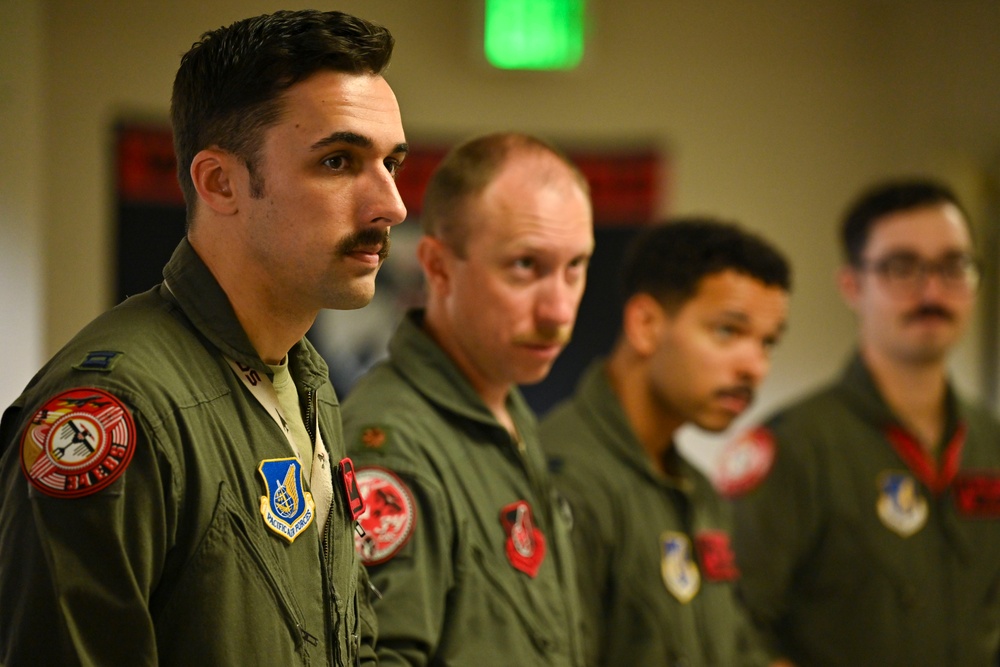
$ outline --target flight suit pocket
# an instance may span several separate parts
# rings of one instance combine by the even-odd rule
[[[307,644],[311,635],[304,631],[300,613],[281,572],[260,532],[223,482],[211,521],[192,557],[182,569],[172,598],[162,610],[163,624],[175,626],[163,636],[212,637],[204,642],[193,641],[183,646],[160,646],[162,661],[178,664],[289,664],[289,656],[298,656],[293,664],[309,665]],[[213,655],[205,655],[206,646],[211,647]]]

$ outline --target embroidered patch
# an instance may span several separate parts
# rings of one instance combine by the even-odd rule
[[[962,515],[981,518],[995,518],[1000,517],[1000,474],[993,472],[965,473],[956,477],[954,484],[954,494],[956,507]]]
[[[712,581],[734,581],[738,579],[740,574],[735,562],[735,557],[730,545],[730,538],[727,532],[720,530],[706,530],[698,533],[695,537],[695,545],[705,579]]]
[[[71,368],[76,370],[87,371],[97,371],[110,372],[124,353],[116,351],[92,351],[87,353],[86,357],[79,363]]]
[[[68,498],[85,497],[106,488],[122,475],[134,455],[136,436],[134,422],[130,412],[118,398],[102,390],[90,388],[78,388],[63,392],[48,400],[35,414],[22,434],[20,445],[22,471],[35,488],[49,496]]]
[[[260,512],[267,527],[291,543],[303,531],[312,523],[315,517],[315,506],[311,493],[304,490],[301,473],[301,464],[297,458],[265,459],[260,464],[258,470],[265,483],[265,495],[261,497]]]
[[[534,579],[544,559],[546,551],[546,545],[544,536],[534,523],[531,509],[527,502],[521,500],[503,507],[500,514],[501,523],[507,535],[505,549],[508,559],[515,568]]]
[[[776,447],[773,435],[770,430],[764,427],[758,427],[747,432],[724,448],[718,461],[714,482],[719,493],[726,497],[738,497],[756,488],[768,475],[775,459]]]
[[[688,603],[697,593],[700,587],[701,579],[699,571],[694,561],[691,545],[688,537],[682,533],[671,531],[665,531],[660,538],[662,550],[661,573],[665,585],[669,592],[683,604]]]
[[[880,474],[878,482],[879,495],[876,504],[877,514],[885,526],[902,537],[908,537],[918,532],[925,525],[928,515],[928,505],[920,490],[920,486],[912,475],[906,472],[896,471],[887,471]]]
[[[390,560],[410,540],[416,519],[416,509],[411,492],[395,474],[385,469],[372,467],[358,469],[355,476],[364,507],[357,521],[365,534],[356,533],[355,538],[356,549],[365,565],[375,565]]]
[[[386,442],[387,436],[385,430],[379,427],[372,426],[364,429],[363,430],[360,437],[361,443],[366,447],[376,449],[381,447]]]
[[[364,510],[364,501],[358,485],[352,460],[348,457],[341,460],[339,467],[342,480],[349,505],[350,517],[352,521],[357,520]]]

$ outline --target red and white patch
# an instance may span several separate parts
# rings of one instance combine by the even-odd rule
[[[544,559],[546,548],[544,536],[534,523],[531,509],[527,502],[521,500],[506,506],[502,509],[500,514],[501,522],[507,535],[505,549],[508,559],[515,568],[534,579]]]
[[[357,519],[362,530],[355,533],[355,547],[365,565],[375,565],[391,559],[407,542],[412,534],[416,518],[416,509],[412,494],[405,484],[393,473],[386,469],[371,467],[357,470],[355,477],[364,505],[364,510]]]
[[[764,427],[758,427],[747,432],[724,448],[718,460],[714,483],[720,494],[726,497],[738,497],[756,488],[768,475],[775,459],[776,449],[774,438],[770,430]]]
[[[77,388],[59,394],[48,401],[36,412],[21,437],[20,448],[22,471],[31,484],[46,495],[65,498],[77,498],[87,496],[106,488],[122,475],[134,454],[136,437],[134,422],[130,412],[118,398],[102,390],[90,388]]]
[[[730,538],[727,532],[720,530],[705,530],[696,534],[694,540],[703,573],[706,579],[712,581],[736,581],[739,577],[739,571],[735,562],[735,557],[730,545]]]

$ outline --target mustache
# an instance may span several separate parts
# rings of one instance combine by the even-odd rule
[[[572,335],[572,328],[561,328],[559,329],[543,330],[535,331],[515,336],[513,342],[519,345],[551,345],[555,344],[565,346],[570,342]]]
[[[938,317],[946,320],[950,322],[955,320],[955,314],[950,310],[939,304],[923,304],[905,315],[905,322],[913,322],[928,317]]]
[[[338,244],[336,250],[337,254],[343,256],[358,251],[365,251],[379,245],[378,255],[381,261],[388,257],[390,250],[390,233],[388,228],[380,229],[373,227],[366,227],[343,238]]]
[[[749,404],[753,402],[756,393],[753,387],[747,384],[742,384],[721,389],[716,391],[716,395],[722,397],[732,397],[744,400]]]

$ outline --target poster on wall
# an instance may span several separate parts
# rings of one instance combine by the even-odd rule
[[[609,350],[621,320],[617,273],[623,249],[637,228],[649,223],[667,206],[668,165],[664,155],[652,146],[605,147],[574,150],[571,142],[559,143],[588,179],[594,209],[596,249],[588,275],[588,286],[581,304],[574,337],[545,382],[523,389],[528,402],[540,413],[571,392],[579,375],[592,358]],[[391,255],[378,274],[375,297],[367,307],[350,311],[322,310],[308,336],[330,365],[331,378],[339,394],[346,395],[358,377],[385,355],[386,345],[404,312],[423,303],[422,276],[415,253],[423,193],[431,174],[452,143],[440,141],[421,143],[411,142],[410,153],[396,183],[408,212],[407,221],[393,229]],[[153,288],[162,278],[162,269],[185,232],[185,206],[176,177],[176,164],[169,125],[122,122],[115,127],[116,198],[116,300]]]

